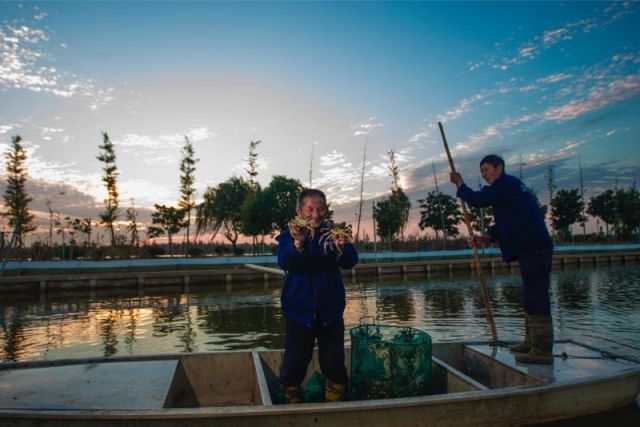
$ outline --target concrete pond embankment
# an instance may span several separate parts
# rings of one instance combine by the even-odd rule
[[[146,288],[178,287],[185,292],[197,287],[226,286],[228,290],[236,283],[265,283],[282,280],[282,273],[273,271],[276,267],[276,256],[243,256],[238,257],[149,259],[97,261],[82,261],[11,262],[6,265],[0,280],[0,294],[40,295],[41,298],[50,293],[87,289],[93,291],[118,288],[137,289],[141,295]],[[400,253],[363,253],[359,264],[354,269],[342,271],[346,281],[370,280],[387,276],[398,276],[427,277],[432,274],[474,271],[475,265],[470,250]],[[554,252],[554,268],[575,265],[601,265],[640,262],[640,244],[622,245],[557,247]],[[492,248],[479,252],[482,268],[489,273],[503,270],[510,271],[518,270],[517,263],[504,263],[496,249]],[[259,265],[268,268],[262,269],[249,268],[247,264]]]

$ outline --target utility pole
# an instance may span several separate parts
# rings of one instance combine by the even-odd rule
[[[579,179],[581,198],[583,203],[583,207],[582,212],[583,220],[581,224],[583,232],[583,237],[585,244],[586,242],[586,218],[584,210],[585,199],[584,198],[584,193],[583,176],[580,156],[578,156],[579,168]]]
[[[314,147],[314,143],[312,143],[311,150],[310,162],[309,171],[309,188],[313,188],[312,185],[312,173],[313,167]]]
[[[372,201],[372,211],[373,229],[373,233],[374,253],[374,257],[377,262],[377,241],[376,234],[377,236],[376,227],[376,217],[375,202]]]
[[[446,244],[447,236],[446,229],[443,212],[442,201],[441,196],[438,185],[436,172],[434,164],[432,160],[432,168],[433,172],[436,191],[440,200],[440,212],[443,234],[443,250],[446,250]]]
[[[555,187],[554,176],[554,168],[553,164],[550,164],[547,171],[548,175],[548,180],[549,202],[549,210],[548,208],[549,218],[551,222],[552,209],[553,201],[553,192]],[[555,229],[552,236],[552,237],[555,236]]]
[[[368,139],[368,134],[366,134],[364,143],[363,152],[363,157],[361,175],[360,190],[359,209],[357,217],[357,224],[356,235],[355,239],[356,243],[359,241],[359,234],[361,222],[363,203],[363,194],[364,180],[366,161],[366,155]]]

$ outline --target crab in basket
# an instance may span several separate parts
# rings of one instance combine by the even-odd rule
[[[312,224],[312,220],[303,217],[297,216],[287,223],[289,230],[292,235],[302,233],[306,235],[310,235],[311,238],[313,238],[314,228]]]
[[[347,222],[335,223],[328,223],[328,228],[324,229],[320,237],[319,242],[324,248],[325,252],[330,248],[337,249],[336,242],[337,240],[342,239],[349,243],[352,239],[352,226],[345,223]]]

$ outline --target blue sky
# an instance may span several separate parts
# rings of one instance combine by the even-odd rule
[[[196,171],[198,194],[234,175],[243,176],[250,140],[259,140],[259,181],[266,186],[273,175],[287,175],[308,183],[313,149],[313,184],[326,191],[340,219],[354,221],[364,143],[368,142],[364,193],[367,201],[386,195],[391,184],[386,168],[389,149],[398,152],[403,186],[414,202],[413,217],[418,216],[417,200],[434,188],[433,162],[442,191],[454,194],[436,122],[443,122],[456,164],[469,184],[479,185],[478,160],[489,152],[503,155],[511,172],[522,176],[546,204],[546,170],[553,163],[558,188],[578,188],[578,166],[581,162],[586,199],[616,185],[629,187],[639,176],[640,59],[639,4],[635,2],[386,2],[2,2],[0,9],[0,148],[4,152],[12,135],[21,134],[29,153],[30,192],[37,215],[44,225],[47,198],[65,215],[96,217],[106,193],[99,178],[101,165],[96,159],[103,129],[115,141],[122,204],[126,209],[132,197],[140,208],[151,208],[154,203],[175,204],[178,199],[180,148],[188,134],[200,159]]]

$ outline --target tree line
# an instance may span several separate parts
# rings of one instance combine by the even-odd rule
[[[273,176],[269,184],[263,188],[258,181],[258,157],[257,148],[261,141],[250,141],[246,168],[247,178],[234,176],[215,186],[207,187],[199,204],[196,200],[195,179],[197,160],[192,142],[186,137],[181,149],[179,197],[174,206],[155,204],[146,234],[149,239],[166,235],[170,256],[174,255],[174,237],[184,229],[182,248],[185,254],[198,254],[191,247],[201,236],[223,236],[231,247],[231,253],[239,253],[238,240],[242,235],[251,239],[254,254],[259,243],[283,229],[295,213],[296,197],[304,187],[299,180],[281,175]],[[49,215],[49,237],[47,242],[35,242],[30,249],[40,254],[37,258],[59,258],[72,258],[82,255],[83,249],[92,248],[101,256],[119,257],[144,256],[144,252],[134,250],[141,247],[148,249],[148,245],[141,243],[140,229],[145,229],[138,221],[138,213],[133,199],[124,213],[125,231],[118,230],[122,215],[119,197],[117,159],[114,146],[107,132],[103,132],[96,159],[102,163],[102,180],[106,193],[99,219],[63,217],[51,208],[51,202],[47,200]],[[557,241],[566,242],[572,240],[571,225],[584,224],[588,215],[595,218],[600,231],[600,222],[605,225],[606,235],[621,240],[635,239],[640,225],[640,194],[633,184],[628,189],[620,188],[605,191],[586,202],[578,189],[560,190],[551,197],[549,206],[538,203],[540,211],[549,220]],[[12,137],[10,146],[5,154],[7,179],[2,216],[6,218],[12,237],[7,243],[4,232],[0,237],[0,246],[5,249],[5,259],[12,247],[25,248],[25,235],[35,230],[34,217],[28,206],[32,200],[25,189],[27,180],[26,155],[21,136]],[[390,195],[373,203],[374,241],[379,237],[382,247],[405,241],[411,203],[400,183],[400,172],[395,151],[391,149],[388,153],[388,173],[391,179]],[[419,230],[431,230],[446,249],[447,240],[459,238],[462,215],[457,199],[439,191],[436,180],[436,189],[417,201],[420,214],[418,224]],[[492,220],[491,209],[475,209],[470,210],[473,229],[480,232],[488,227]],[[93,226],[107,229],[109,245],[92,242]],[[62,247],[53,242],[53,230],[62,237]],[[85,244],[79,245],[79,239],[83,234]],[[359,243],[363,244],[370,239],[366,236]]]

